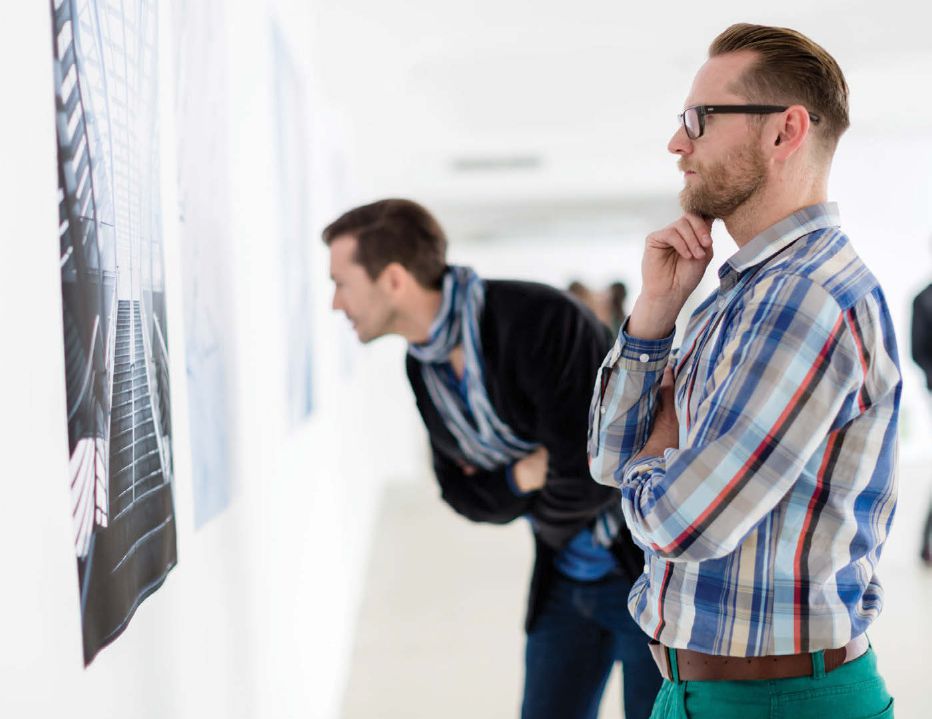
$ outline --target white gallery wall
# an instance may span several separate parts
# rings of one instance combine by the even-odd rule
[[[158,591],[142,602],[125,632],[84,669],[69,493],[58,232],[58,208],[50,13],[47,3],[24,3],[0,31],[2,74],[11,102],[0,126],[0,141],[8,170],[3,175],[2,210],[7,222],[0,253],[5,279],[0,290],[0,395],[4,401],[0,432],[8,492],[0,507],[0,536],[8,557],[0,602],[0,716],[145,717],[336,717],[380,485],[420,466],[422,445],[404,426],[414,420],[413,401],[405,394],[400,370],[386,377],[383,366],[399,367],[404,346],[387,342],[362,353],[345,322],[329,312],[330,286],[319,229],[353,199],[342,157],[346,141],[339,123],[317,96],[311,42],[313,15],[308,2],[219,3],[228,35],[229,113],[215,118],[229,137],[231,211],[224,246],[230,271],[236,334],[235,406],[238,412],[231,500],[226,510],[195,528],[188,413],[177,179],[170,3],[160,3],[162,194],[175,459],[174,499],[178,529],[178,564]],[[277,189],[273,41],[284,44],[307,106],[306,146],[288,148],[307,169],[308,257],[313,357],[312,412],[304,423],[289,422],[285,371],[289,338],[283,315],[282,217]]]

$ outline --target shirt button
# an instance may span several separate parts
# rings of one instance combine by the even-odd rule
[[[607,409],[606,407],[601,407],[600,409],[600,413],[603,414],[605,414]]]
[[[639,357],[640,362],[642,363],[646,363],[650,360],[650,356],[646,353],[642,353]]]

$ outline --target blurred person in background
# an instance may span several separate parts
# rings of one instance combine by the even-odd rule
[[[594,291],[578,280],[573,280],[568,286],[567,291],[591,310],[600,321],[608,327],[613,336],[617,334],[626,316],[625,309],[625,301],[627,294],[626,285],[620,281],[613,282],[603,291]]]
[[[615,281],[610,284],[606,292],[605,301],[607,305],[607,323],[614,337],[618,334],[626,318],[626,312],[625,303],[627,296],[627,287],[622,281]]]
[[[526,620],[525,680],[522,713],[525,719],[595,719],[608,676],[616,660],[622,661],[625,717],[647,719],[661,680],[647,647],[647,639],[628,613],[625,599],[645,560],[622,522],[617,491],[591,483],[587,469],[586,436],[589,392],[600,361],[612,342],[607,330],[590,313],[561,291],[536,283],[481,279],[470,268],[446,265],[446,237],[434,217],[423,207],[408,200],[390,199],[351,209],[323,230],[323,238],[330,250],[330,271],[335,285],[333,308],[346,314],[362,343],[393,333],[408,340],[407,374],[430,439],[435,473],[444,502],[471,521],[505,523],[526,516],[533,530],[536,549]]]
[[[828,175],[837,142],[848,125],[848,88],[840,67],[823,48],[792,29],[738,24],[718,35],[696,76],[668,150],[678,157],[685,184],[680,196],[684,215],[645,239],[641,292],[595,383],[590,438],[591,471],[597,481],[621,488],[624,519],[649,559],[628,600],[631,612],[652,640],[651,649],[665,678],[652,717],[706,719],[893,717],[893,705],[865,633],[882,610],[883,592],[876,570],[891,525],[896,499],[896,440],[901,388],[896,341],[884,293],[841,229],[837,205],[827,202]],[[719,288],[692,314],[678,355],[671,352],[675,320],[712,261],[712,220],[721,218],[739,248],[718,271]]]
[[[577,280],[572,280],[567,287],[567,292],[574,297],[591,310],[595,311],[597,304],[593,291],[585,284]]]
[[[930,284],[914,298],[912,309],[911,330],[911,350],[913,359],[922,370],[925,376],[927,392],[930,406],[932,410],[932,284]],[[921,557],[927,565],[932,566],[932,506],[930,506],[926,518],[921,539]]]

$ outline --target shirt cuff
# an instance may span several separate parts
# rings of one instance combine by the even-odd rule
[[[622,484],[637,483],[657,469],[665,465],[665,457],[658,455],[646,455],[641,457],[632,458],[624,467]]]
[[[626,332],[627,320],[619,332],[618,340],[612,352],[611,366],[620,366],[626,370],[645,371],[654,371],[663,369],[670,354],[674,339],[675,330],[665,337],[658,339],[645,339],[633,337]]]

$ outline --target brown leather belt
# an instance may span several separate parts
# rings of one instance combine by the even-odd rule
[[[751,680],[767,680],[811,676],[813,672],[812,655],[808,653],[755,657],[735,657],[706,654],[686,649],[676,649],[676,657],[680,681]],[[870,646],[866,636],[862,634],[841,648],[823,650],[824,668],[827,673],[863,655]],[[651,641],[649,647],[662,676],[672,682],[672,674],[667,646]]]

